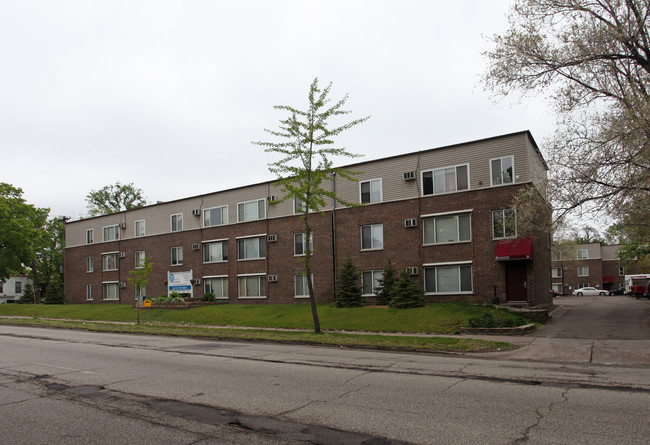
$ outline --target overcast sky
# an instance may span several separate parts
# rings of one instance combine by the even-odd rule
[[[270,139],[263,129],[274,129],[285,115],[272,107],[281,104],[304,108],[310,83],[317,76],[323,85],[333,81],[332,97],[338,99],[348,92],[351,117],[373,116],[338,139],[341,145],[369,160],[529,129],[541,147],[553,130],[553,116],[542,100],[494,100],[478,83],[487,63],[481,52],[490,46],[489,37],[506,29],[506,14],[512,0],[420,1],[307,1],[175,1],[157,0],[65,1],[0,0],[0,145],[2,165],[0,180],[22,188],[27,202],[51,209],[51,214],[78,218],[86,213],[85,194],[109,184],[134,182],[151,202],[172,200],[274,179],[266,166],[276,158],[250,142]]]

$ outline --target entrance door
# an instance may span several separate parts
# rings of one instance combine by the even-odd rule
[[[506,267],[506,302],[523,302],[527,301],[527,263],[524,261],[511,261],[505,263]]]

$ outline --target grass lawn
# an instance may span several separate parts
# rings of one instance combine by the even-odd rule
[[[137,319],[137,310],[128,305],[110,304],[78,305],[37,305],[34,319],[34,305],[6,304],[0,305],[0,324],[30,325],[91,330],[95,331],[202,337],[217,339],[268,341],[398,350],[474,352],[513,348],[509,343],[462,338],[452,338],[365,334],[360,332],[348,333],[330,331],[351,331],[435,334],[454,334],[466,323],[468,318],[487,313],[516,319],[516,315],[486,306],[476,306],[465,303],[431,303],[422,308],[410,309],[391,309],[384,307],[368,306],[357,308],[337,308],[332,304],[320,304],[318,308],[322,329],[329,331],[324,333],[275,331],[256,329],[237,329],[237,327],[262,328],[314,329],[309,304],[288,305],[214,305],[182,310],[140,309],[140,325],[133,324]],[[23,319],[11,319],[6,316],[19,316],[30,317]],[[104,322],[128,322],[123,324]],[[51,318],[60,320],[45,320]]]

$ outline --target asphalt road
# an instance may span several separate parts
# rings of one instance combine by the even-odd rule
[[[151,443],[188,444],[228,443],[265,444],[283,443],[360,444],[408,443],[501,444],[523,443],[592,444],[647,444],[650,430],[650,362],[643,362],[644,354],[632,357],[631,363],[609,365],[594,361],[595,343],[610,339],[548,338],[552,329],[584,337],[590,323],[582,323],[586,331],[570,333],[574,313],[579,321],[594,308],[602,308],[591,316],[618,310],[642,312],[650,302],[624,299],[590,300],[585,298],[561,310],[558,317],[535,336],[519,340],[525,347],[514,352],[467,355],[410,354],[287,345],[224,342],[148,336],[135,336],[7,326],[0,326],[0,427],[2,444]],[[591,353],[565,362],[561,347],[583,341],[592,342]],[[647,325],[641,323],[634,339],[610,340],[650,348],[645,339]],[[630,324],[627,315],[618,314],[622,323]]]

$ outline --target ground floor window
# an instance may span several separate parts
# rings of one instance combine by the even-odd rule
[[[103,283],[102,286],[103,296],[103,300],[119,300],[119,283],[115,282],[113,283]]]
[[[206,293],[213,293],[216,299],[228,299],[228,277],[216,277],[214,278],[204,278],[204,289]]]
[[[560,294],[562,293],[562,283],[553,283],[552,286],[552,290]]]
[[[578,283],[578,288],[581,288],[590,287],[588,282],[584,282],[586,283]]]
[[[87,284],[86,287],[86,300],[88,301],[92,301],[93,299],[93,285],[91,284]]]
[[[244,276],[238,278],[239,298],[266,298],[266,279],[265,275],[258,275],[256,276]]]
[[[472,292],[472,266],[469,264],[463,264],[461,265],[442,265],[428,266],[424,268],[425,278],[425,293],[449,293]]]
[[[297,274],[294,276],[295,290],[295,298],[309,298],[309,293],[307,277],[305,274]],[[313,274],[312,276],[312,284],[313,282]]]
[[[364,271],[362,274],[362,296],[375,296],[375,289],[379,287],[379,281],[383,276],[383,270],[373,270],[369,271]]]

